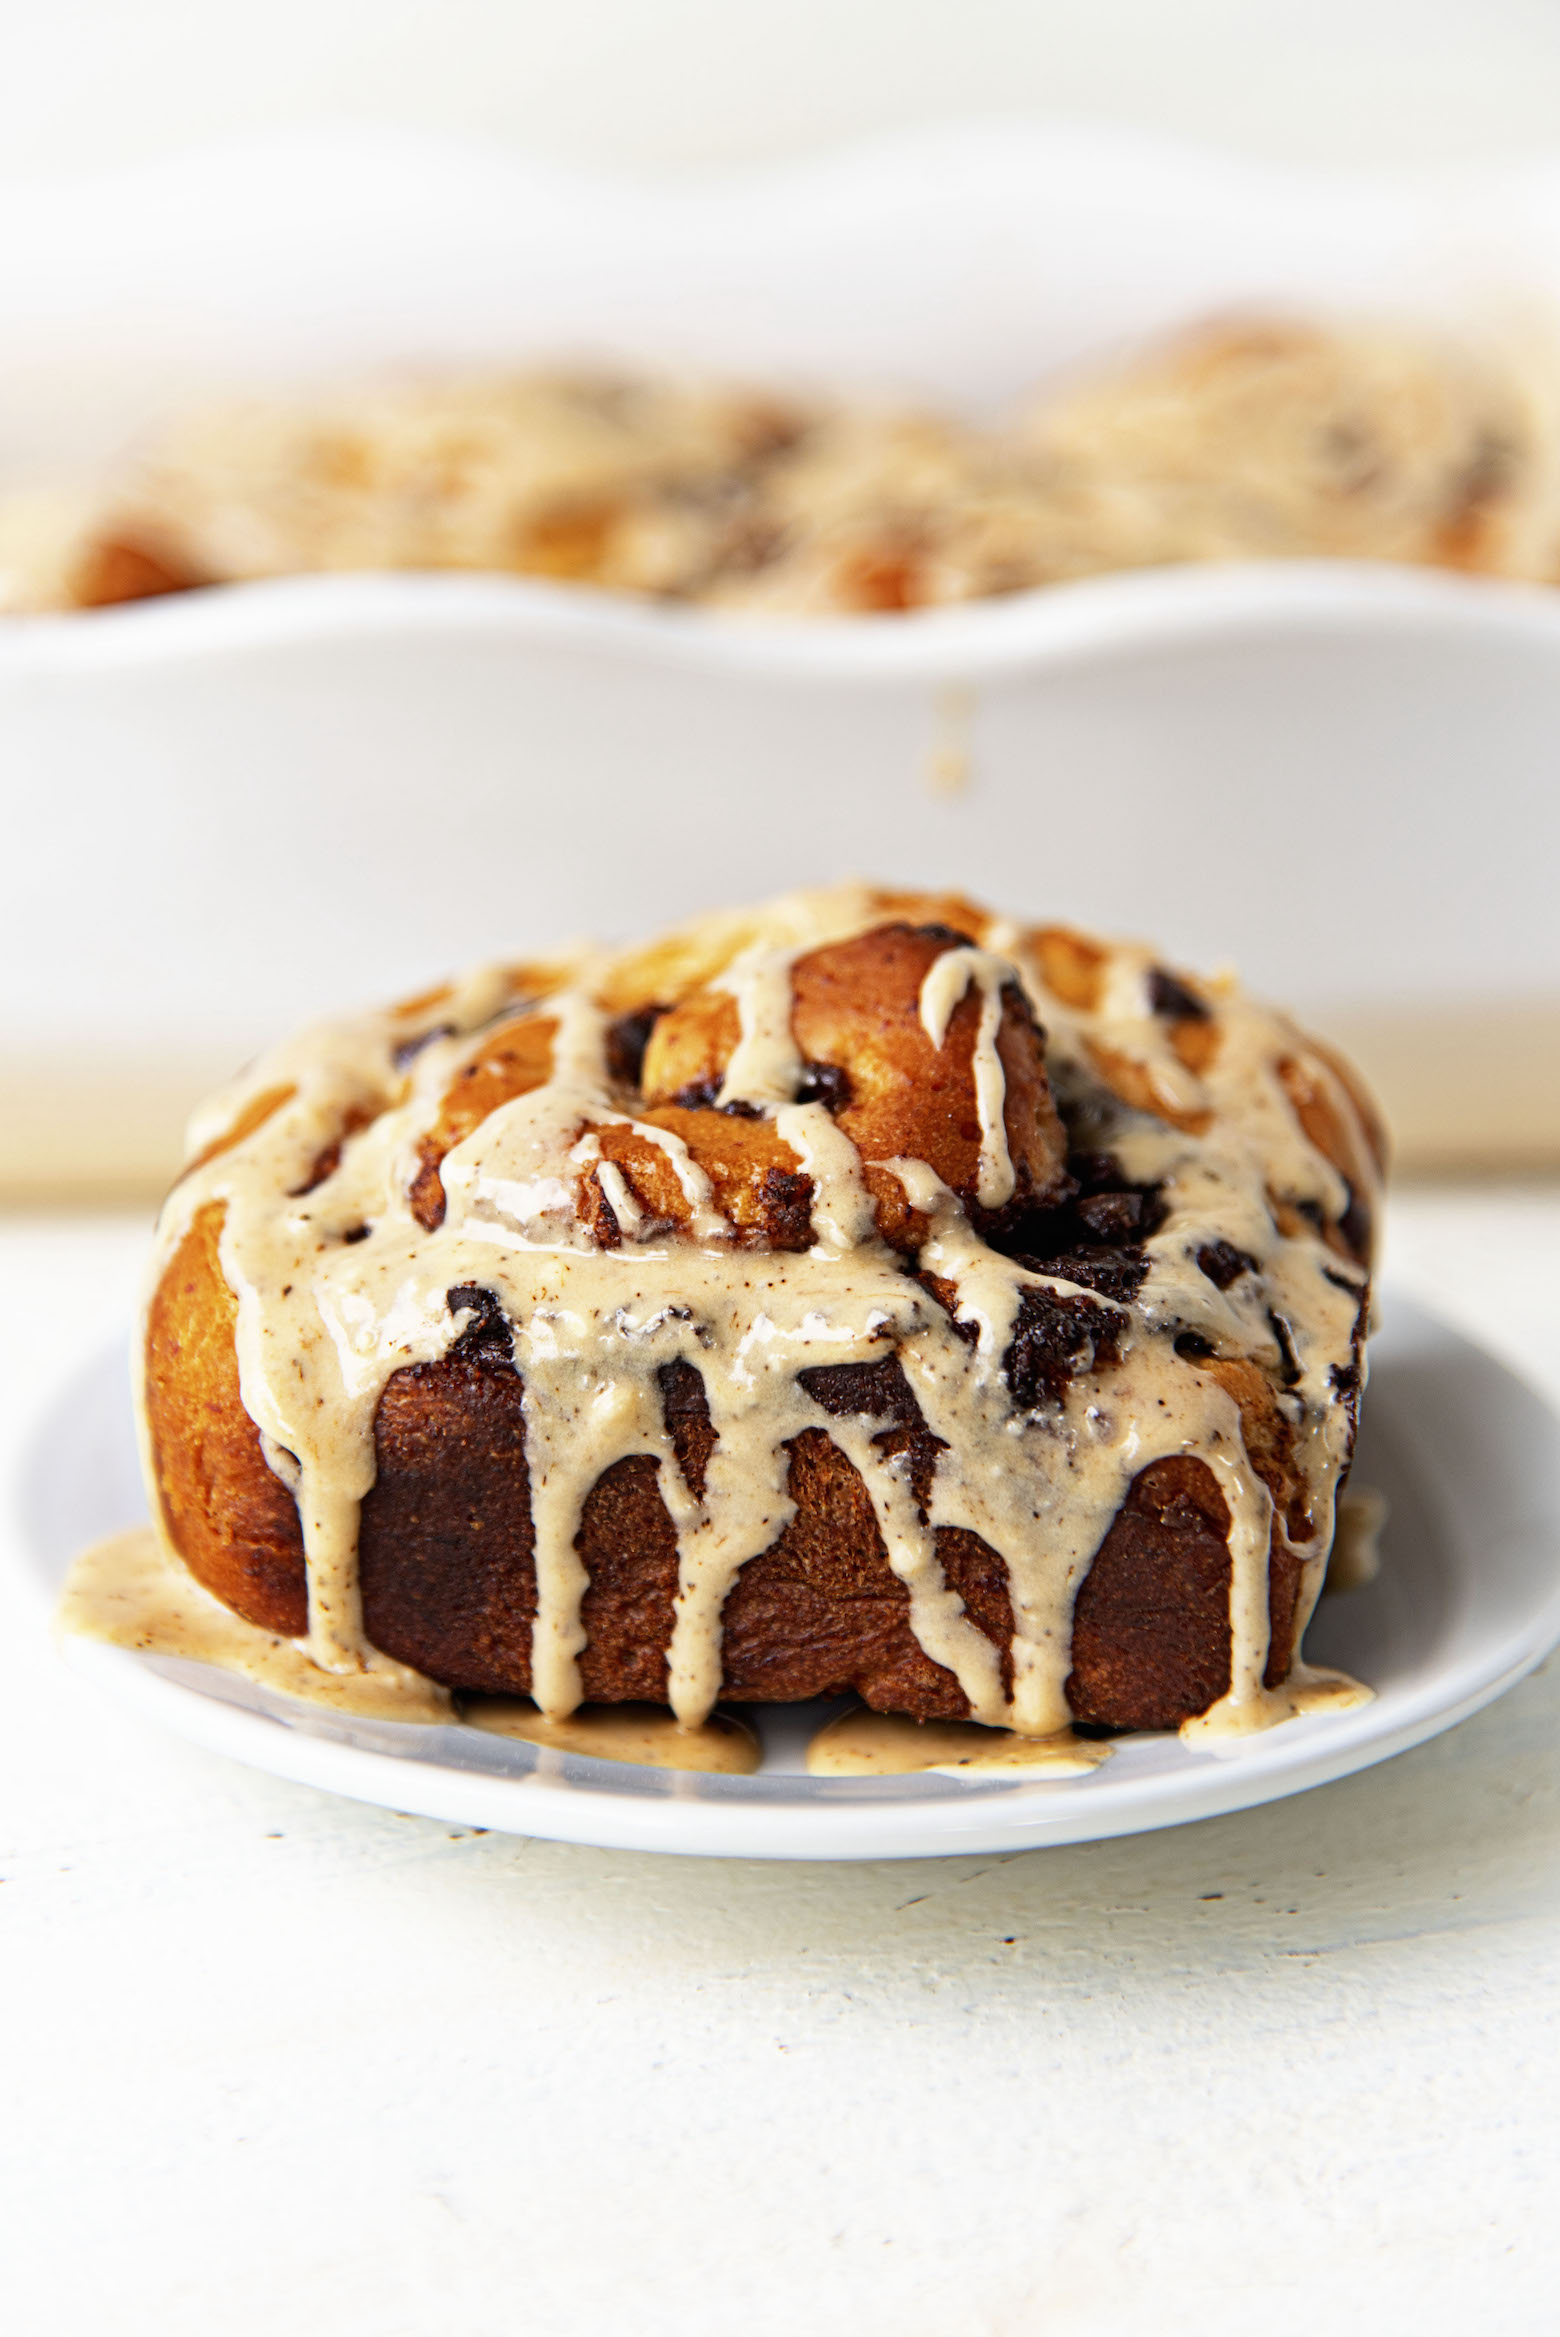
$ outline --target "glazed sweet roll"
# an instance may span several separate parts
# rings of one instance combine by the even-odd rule
[[[1242,1727],[1278,1717],[1324,1569],[1356,1429],[1382,1141],[1367,1097],[1333,1055],[1233,985],[1169,971],[1150,950],[1001,921],[962,900],[848,888],[701,921],[641,950],[488,968],[381,1013],[323,1026],[273,1053],[202,1115],[194,1157],[166,1207],[145,1327],[143,1409],[150,1491],[166,1544],[216,1598],[332,1675],[377,1671],[471,1695],[528,1696],[555,1718],[591,1701],[651,1700],[692,1727],[720,1701],[799,1700],[851,1690],[877,1711],[1012,1729]]]

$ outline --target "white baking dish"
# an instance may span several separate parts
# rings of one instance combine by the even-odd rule
[[[1174,571],[1100,580],[958,611],[785,627],[653,609],[508,578],[309,578],[0,628],[0,761],[8,803],[0,891],[0,1082],[81,1093],[116,1063],[132,1087],[171,1087],[325,1003],[417,984],[450,961],[651,926],[717,901],[857,872],[968,888],[1015,908],[1152,933],[1191,964],[1237,958],[1254,982],[1327,1012],[1559,997],[1560,595],[1426,574],[1321,566]],[[1482,182],[1327,185],[1116,140],[1007,132],[908,142],[732,188],[644,195],[461,152],[350,139],[199,160],[60,195],[33,245],[0,235],[0,326],[11,354],[0,432],[14,464],[104,449],[183,389],[383,365],[609,349],[779,375],[879,381],[970,402],[1008,395],[1058,361],[1223,301],[1455,306],[1474,275],[1560,290],[1560,206],[1550,172]],[[49,1142],[11,1109],[12,1146]]]

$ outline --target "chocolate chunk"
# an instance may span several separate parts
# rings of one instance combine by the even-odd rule
[[[1287,1388],[1297,1385],[1303,1376],[1295,1351],[1291,1328],[1286,1319],[1277,1310],[1269,1309],[1268,1321],[1280,1351],[1283,1383]]]
[[[973,946],[974,936],[939,922],[931,922],[906,929],[948,946],[958,948]]]
[[[1155,967],[1150,970],[1147,983],[1149,1004],[1152,1012],[1167,1019],[1205,1021],[1211,1019],[1211,1009],[1189,987],[1164,968]]]
[[[656,1374],[665,1413],[669,1419],[679,1414],[696,1414],[708,1418],[708,1401],[702,1376],[697,1367],[685,1359],[679,1358],[659,1367]]]
[[[889,1418],[905,1423],[920,1420],[919,1410],[900,1363],[892,1356],[873,1363],[811,1367],[797,1374],[800,1383],[819,1406],[832,1416],[864,1415]]]
[[[1028,1271],[1081,1285],[1120,1303],[1127,1304],[1136,1296],[1148,1272],[1148,1261],[1140,1249],[1079,1245],[1045,1258],[1023,1253],[1015,1254],[1014,1261]]]
[[[326,1146],[316,1157],[304,1182],[289,1190],[289,1198],[305,1197],[334,1175],[340,1164],[344,1141],[338,1138]]]
[[[795,1100],[799,1103],[822,1103],[831,1114],[836,1114],[851,1103],[853,1088],[848,1072],[839,1066],[822,1062],[809,1062],[804,1065]]]
[[[666,1010],[662,1005],[652,1005],[638,1011],[620,1016],[608,1026],[605,1043],[608,1070],[613,1081],[622,1086],[637,1088],[641,1085],[643,1060],[648,1040],[656,1022]]]
[[[1027,1288],[1020,1298],[1013,1336],[1002,1363],[1015,1404],[1024,1411],[1062,1403],[1070,1380],[1097,1367],[1117,1362],[1119,1317],[1091,1300]]]
[[[1369,1205],[1350,1182],[1347,1205],[1339,1223],[1339,1230],[1352,1255],[1363,1265],[1369,1262],[1372,1245],[1372,1215]]]
[[[1120,1244],[1135,1240],[1140,1233],[1145,1212],[1144,1197],[1136,1191],[1126,1190],[1081,1196],[1074,1204],[1075,1215],[1095,1238],[1103,1243]]]
[[[372,1122],[376,1114],[366,1106],[356,1105],[347,1109],[340,1133],[316,1157],[304,1182],[290,1191],[289,1198],[304,1197],[314,1191],[337,1172],[347,1140]]]
[[[875,1448],[887,1457],[907,1455],[913,1497],[924,1519],[938,1453],[946,1448],[927,1428],[898,1358],[891,1356],[872,1364],[812,1367],[797,1374],[800,1384],[831,1417],[865,1416],[884,1419],[888,1425],[872,1439]]]
[[[1082,1225],[1093,1221],[1084,1215],[1084,1204],[1129,1195],[1138,1205],[1136,1218],[1131,1228],[1131,1239],[1147,1239],[1159,1229],[1168,1213],[1159,1184],[1134,1184],[1125,1174],[1118,1160],[1109,1153],[1070,1153],[1066,1164],[1069,1177],[1075,1181],[1078,1194],[1071,1208]],[[1099,1224],[1109,1223],[1108,1214]],[[1110,1238],[1099,1233],[1096,1238]]]
[[[1329,1371],[1329,1381],[1342,1407],[1347,1421],[1348,1451],[1351,1457],[1358,1426],[1359,1410],[1363,1384],[1363,1374],[1356,1349],[1356,1359],[1347,1365],[1333,1365]],[[1342,1479],[1337,1490],[1342,1490]]]
[[[684,1477],[696,1499],[703,1499],[709,1458],[715,1442],[704,1381],[696,1367],[681,1357],[658,1368],[657,1379],[665,1421]]]
[[[960,1292],[954,1282],[931,1273],[913,1269],[907,1264],[905,1269],[911,1279],[920,1285],[936,1302],[948,1318],[951,1330],[964,1344],[972,1346],[979,1343],[979,1326],[976,1322],[961,1320],[957,1311],[960,1301]]]
[[[1167,1213],[1159,1187],[1131,1185],[1112,1154],[1075,1152],[1068,1157],[1067,1174],[1075,1190],[1073,1197],[1052,1209],[1021,1211],[1009,1221],[982,1229],[990,1245],[1034,1272],[1050,1274],[1100,1290],[1105,1295],[1125,1302],[1135,1295],[1148,1270],[1140,1243],[1159,1228]]]
[[[1221,1291],[1227,1290],[1245,1272],[1257,1271],[1257,1261],[1247,1253],[1220,1239],[1201,1246],[1196,1255],[1196,1261],[1201,1271]]]
[[[459,1285],[446,1292],[446,1303],[451,1313],[469,1312],[475,1317],[454,1343],[450,1352],[466,1361],[484,1364],[512,1365],[512,1337],[510,1324],[496,1293],[477,1285]]]
[[[1074,1150],[1068,1153],[1066,1168],[1081,1192],[1090,1193],[1127,1188],[1127,1181],[1119,1160],[1108,1152]]]
[[[724,1081],[724,1073],[708,1075],[677,1090],[671,1100],[675,1106],[687,1109],[718,1109],[729,1116],[754,1119],[762,1116],[758,1107],[743,1099],[733,1099],[723,1104],[717,1103]]]

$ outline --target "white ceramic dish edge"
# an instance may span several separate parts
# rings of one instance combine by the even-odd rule
[[[1147,934],[1191,965],[1233,956],[1255,986],[1301,1005],[1548,996],[1560,982],[1548,873],[1558,849],[1552,742],[1560,721],[1560,596],[1452,577],[1324,567],[1139,573],[903,619],[751,626],[506,579],[325,576],[80,617],[0,623],[0,765],[20,774],[0,887],[0,1077],[23,1117],[62,1064],[87,1087],[105,1053],[171,1094],[187,1057],[237,1060],[319,1003],[418,987],[433,970],[518,946],[545,948],[584,932],[625,936],[717,904],[864,872]],[[904,135],[797,166],[671,188],[599,180],[444,141],[320,131],[0,199],[0,338],[0,448],[13,468],[111,454],[173,405],[237,386],[262,392],[395,366],[505,365],[572,349],[772,378],[869,384],[987,410],[1058,368],[1232,302],[1457,315],[1480,286],[1560,310],[1560,172],[1552,166],[1364,178],[1268,169],[1125,135],[1008,123]],[[1302,931],[1250,879],[1264,862],[1314,905]],[[440,864],[489,882],[429,882],[428,773],[438,772]],[[964,793],[934,790],[952,735],[968,743]],[[72,948],[58,948],[60,898],[72,901]],[[1452,895],[1458,918],[1428,919],[1423,903]],[[1100,805],[1123,848],[1100,852]]]
[[[330,575],[250,582],[77,615],[0,619],[0,682],[193,662],[295,643],[441,635],[615,648],[684,668],[869,685],[977,683],[1144,650],[1270,635],[1409,635],[1438,628],[1560,645],[1560,593],[1549,587],[1363,562],[1275,561],[1176,566],[1066,582],[990,601],[880,618],[761,620],[639,603],[623,596],[499,575]]]

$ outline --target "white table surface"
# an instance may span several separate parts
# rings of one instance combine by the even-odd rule
[[[1560,2086],[1560,1665],[1438,1743],[1297,1801],[1142,1839],[1020,1855],[853,1867],[712,1864],[526,1843],[340,1802],[183,1747],[76,1681],[15,1589],[11,1547],[0,1552],[0,1609],[15,1656],[0,1713],[0,2309],[17,2332],[412,2337],[449,2325],[470,2337],[801,2332],[811,2337],[1172,2337],[1175,2332],[1547,2332],[1560,2324],[1554,2133]],[[1560,1194],[1413,1194],[1398,1204],[1390,1248],[1398,1277],[1560,1395]],[[136,1220],[0,1220],[0,1458],[7,1470],[54,1377],[128,1316],[145,1233]]]

